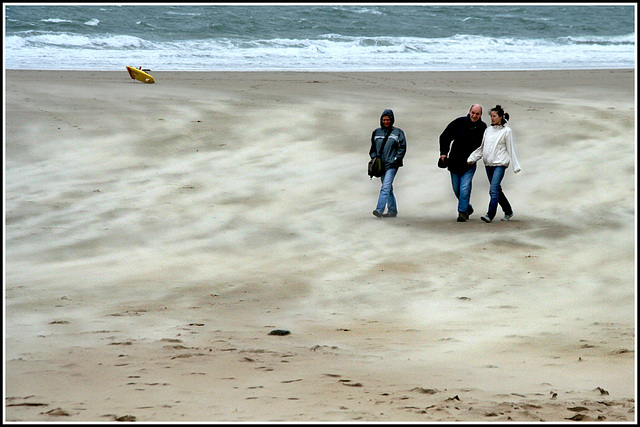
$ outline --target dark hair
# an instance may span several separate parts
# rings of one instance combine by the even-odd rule
[[[509,119],[509,114],[504,111],[501,105],[498,104],[493,108],[489,111],[493,111],[497,112],[498,116],[502,118],[501,123],[503,126]]]

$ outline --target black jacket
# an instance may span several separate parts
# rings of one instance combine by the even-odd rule
[[[452,172],[462,174],[469,170],[474,165],[470,165],[466,162],[470,154],[481,145],[484,132],[487,126],[481,119],[476,122],[472,122],[469,115],[454,120],[448,125],[440,136],[439,140],[440,150],[440,155],[444,155],[448,156],[448,169]]]

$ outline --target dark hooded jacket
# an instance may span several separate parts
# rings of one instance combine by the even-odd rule
[[[467,163],[468,156],[481,145],[484,132],[487,126],[482,120],[472,122],[468,113],[467,116],[460,117],[452,121],[445,129],[439,138],[440,154],[448,156],[448,167],[449,171],[459,174],[463,174],[474,166]]]
[[[404,132],[400,129],[393,126],[395,120],[393,111],[390,109],[385,109],[380,117],[380,123],[381,127],[373,131],[371,138],[370,158],[373,158],[377,156],[381,156],[385,170],[395,168],[403,167],[403,159],[405,155],[407,146]],[[387,116],[392,120],[390,126],[386,129],[382,123],[382,117]],[[387,132],[391,132],[384,147],[384,151],[380,153],[382,143]]]

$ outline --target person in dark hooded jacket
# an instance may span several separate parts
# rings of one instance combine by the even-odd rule
[[[380,120],[380,127],[374,130],[371,137],[371,141],[370,156],[372,159],[377,156],[381,157],[384,168],[381,178],[381,187],[377,205],[372,214],[378,218],[389,217],[396,217],[398,212],[397,205],[393,190],[393,182],[399,168],[403,166],[403,159],[406,152],[407,146],[404,132],[400,129],[393,126],[395,120],[393,111],[390,109],[385,109],[381,115]],[[387,140],[382,151],[383,141],[388,134]],[[387,211],[385,214],[385,207]]]
[[[467,164],[467,157],[481,145],[484,133],[487,126],[481,119],[482,113],[482,106],[475,104],[470,107],[469,113],[452,121],[439,136],[440,162],[446,162],[451,178],[453,191],[458,200],[458,222],[466,222],[473,211],[470,201],[472,180],[476,170],[475,164]]]

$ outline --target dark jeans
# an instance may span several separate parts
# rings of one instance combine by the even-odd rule
[[[489,191],[490,197],[489,208],[487,214],[491,221],[496,216],[498,204],[500,206],[506,215],[511,215],[513,212],[511,205],[504,194],[501,187],[501,182],[504,176],[506,169],[504,166],[486,166],[485,168],[490,185],[490,189]]]
[[[458,212],[467,214],[471,210],[473,209],[470,203],[470,199],[472,187],[472,180],[476,170],[476,163],[469,170],[462,174],[451,172],[450,171],[453,191],[458,200]]]

